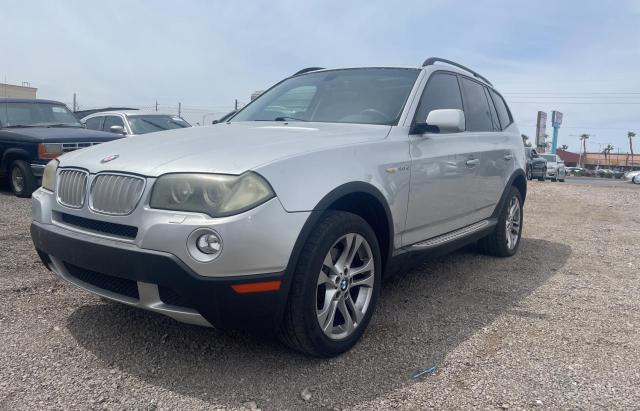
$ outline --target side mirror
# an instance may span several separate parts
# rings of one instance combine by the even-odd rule
[[[219,123],[219,120],[215,119],[217,120],[213,120],[211,124],[214,125]]]
[[[435,133],[453,133],[465,131],[466,126],[464,113],[462,110],[454,109],[440,109],[436,110],[432,110],[428,115],[425,123],[417,123],[412,127],[411,134],[423,134],[428,132]]]
[[[113,133],[125,135],[126,133],[123,127],[124,126],[116,125],[112,125],[114,126],[110,126],[109,131]]]

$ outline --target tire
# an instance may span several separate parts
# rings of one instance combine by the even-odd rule
[[[493,232],[488,236],[479,240],[478,245],[480,251],[486,254],[498,257],[509,257],[514,255],[518,250],[522,233],[523,221],[523,206],[521,193],[518,189],[512,186],[510,189],[508,196],[500,212],[498,222]],[[515,216],[515,220],[510,220],[510,209],[513,205],[513,201],[517,201],[518,207],[518,216]],[[511,221],[510,227],[513,229],[517,223],[517,233],[514,237],[508,238],[507,233],[507,223]],[[512,235],[514,231],[510,231]]]
[[[553,182],[557,182],[557,179],[555,178],[551,178],[552,183]]]
[[[281,342],[298,351],[317,357],[334,357],[352,348],[363,334],[375,310],[381,284],[381,255],[377,239],[371,227],[360,217],[352,213],[337,211],[329,211],[323,215],[309,237],[301,252],[293,274],[291,289],[279,335]],[[358,249],[354,252],[351,265],[356,264],[356,269],[351,268],[352,272],[359,268],[372,264],[373,272],[368,270],[350,277],[346,272],[330,271],[329,266],[345,267],[340,262],[340,258],[345,251],[348,238],[363,240]],[[348,313],[352,321],[352,327],[349,326],[343,311]],[[360,259],[368,253],[370,258]],[[360,286],[354,284],[350,281],[360,282]],[[325,280],[321,283],[323,274]],[[322,321],[325,331],[321,326]]]
[[[526,177],[529,181],[533,179],[532,175],[532,171],[530,167],[529,169],[528,167]]]
[[[632,178],[632,182],[635,184],[640,184],[640,175],[637,175]]]
[[[540,177],[539,176],[538,181],[543,182],[545,181],[545,178],[544,177]]]
[[[30,197],[37,187],[37,181],[32,172],[28,163],[22,160],[16,160],[9,166],[9,182],[12,192],[18,197]]]

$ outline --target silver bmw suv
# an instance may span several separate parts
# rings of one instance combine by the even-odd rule
[[[397,256],[414,251],[437,252],[477,241],[480,251],[505,258],[517,252],[522,231],[523,205],[526,196],[525,155],[520,133],[503,98],[484,77],[458,63],[431,57],[419,68],[304,69],[276,84],[226,122],[210,127],[185,128],[111,142],[67,154],[47,164],[41,189],[33,194],[32,240],[44,264],[63,279],[102,297],[169,316],[179,321],[207,326],[276,332],[290,347],[317,356],[334,356],[351,348],[362,335],[372,317],[383,280]]]

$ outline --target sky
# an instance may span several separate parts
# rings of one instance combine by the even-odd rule
[[[0,82],[20,84],[25,80],[38,89],[38,97],[70,102],[76,92],[80,108],[120,105],[151,108],[157,100],[162,107],[174,109],[180,101],[185,111],[212,118],[231,109],[236,99],[245,104],[253,91],[261,90],[305,67],[420,66],[425,57],[436,56],[458,61],[486,76],[505,97],[523,134],[534,136],[537,111],[563,111],[564,119],[558,142],[578,151],[580,133],[590,133],[588,151],[598,151],[610,143],[619,152],[628,152],[627,130],[640,134],[640,0],[592,1],[445,1],[437,0],[395,1],[305,1],[295,0],[247,1],[71,1],[0,0]]]

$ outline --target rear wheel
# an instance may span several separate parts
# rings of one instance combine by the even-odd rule
[[[527,180],[532,180],[532,171],[530,167],[527,169],[527,173],[526,176]]]
[[[10,186],[14,194],[19,197],[29,197],[37,187],[37,181],[31,171],[29,164],[22,160],[15,160],[11,165],[9,170]]]
[[[522,197],[520,192],[516,187],[511,187],[508,197],[499,216],[498,222],[493,233],[479,241],[478,244],[481,251],[487,254],[500,257],[508,257],[513,255],[517,252],[520,242],[522,231],[523,216],[522,203]]]
[[[347,212],[329,211],[321,220],[310,236],[301,253],[293,276],[292,285],[284,320],[280,330],[280,339],[291,348],[316,356],[329,357],[345,352],[354,346],[362,335],[370,320],[376,306],[381,280],[381,263],[379,246],[373,230],[361,217]]]

